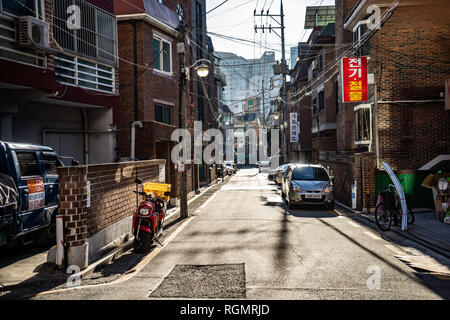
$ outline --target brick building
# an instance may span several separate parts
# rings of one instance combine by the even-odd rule
[[[402,179],[409,207],[432,207],[432,199],[428,190],[421,187],[421,182],[427,173],[418,171],[418,169],[441,154],[447,154],[450,149],[450,137],[447,133],[450,122],[450,113],[444,109],[444,81],[450,76],[450,51],[448,46],[449,40],[450,14],[446,1],[401,1],[399,6],[391,6],[391,1],[336,1],[336,59],[340,60],[347,49],[346,44],[353,43],[353,47],[345,56],[369,56],[369,73],[373,73],[377,89],[377,98],[375,103],[375,85],[369,85],[369,97],[366,103],[343,103],[340,90],[337,113],[336,150],[322,153],[320,157],[321,163],[332,168],[337,181],[336,188],[338,201],[351,205],[351,184],[357,183],[357,209],[374,208],[377,192],[390,181],[380,163],[385,160]],[[368,6],[377,4],[381,9],[382,26],[372,31],[370,39],[364,42],[364,33],[369,32],[365,21],[371,15],[367,13]]]
[[[182,18],[187,26],[187,37],[191,40],[186,47],[186,65],[191,67],[197,59],[209,59],[213,67],[213,46],[206,36],[205,1],[180,1],[133,0],[127,1],[115,0],[114,10],[118,20],[119,56],[134,63],[122,64],[120,69],[121,79],[120,85],[121,91],[120,110],[116,114],[118,126],[118,158],[127,158],[131,156],[130,144],[132,123],[139,120],[142,124],[142,128],[136,127],[136,142],[135,157],[140,160],[151,159],[166,159],[166,175],[172,185],[173,194],[179,196],[179,176],[171,159],[171,152],[176,143],[171,141],[171,133],[179,126],[179,68],[177,46],[179,39],[178,26]],[[194,121],[202,121],[204,130],[215,125],[211,118],[212,110],[218,110],[214,98],[217,91],[214,84],[214,71],[211,67],[209,76],[204,80],[205,88],[204,90],[199,79],[192,70],[186,88],[186,126],[190,131],[193,140]],[[192,193],[199,188],[201,183],[211,182],[209,166],[186,165],[188,193]],[[209,107],[208,96],[214,107]]]
[[[90,163],[113,162],[115,157],[115,129],[113,121],[113,109],[118,107],[118,72],[116,20],[112,8],[112,2],[107,0],[44,0],[28,1],[0,0],[0,100],[2,104],[0,108],[0,140],[40,144],[51,146],[62,156],[74,157],[83,164]],[[74,5],[79,9],[80,24],[70,23],[73,12],[69,7]]]
[[[299,59],[292,73],[292,82],[291,89],[288,95],[290,112],[297,112],[299,116],[300,138],[300,143],[292,143],[290,148],[291,152],[290,159],[297,161],[309,161],[318,162],[320,153],[324,151],[332,151],[336,149],[336,85],[337,77],[334,69],[327,70],[326,66],[332,64],[335,59],[335,53],[333,49],[335,38],[335,23],[329,23],[325,26],[315,26],[307,42],[299,44]]]

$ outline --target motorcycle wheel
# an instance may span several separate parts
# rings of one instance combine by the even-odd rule
[[[142,232],[140,236],[139,240],[135,240],[133,243],[133,251],[136,253],[145,253],[149,251],[153,242],[153,235],[149,233],[145,232]]]

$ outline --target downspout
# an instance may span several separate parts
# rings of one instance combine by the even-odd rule
[[[138,69],[137,62],[138,64],[137,49],[137,24],[135,19],[132,24],[133,24],[133,49],[134,69],[134,80],[135,78],[134,85],[134,121],[138,121],[138,73]]]
[[[85,165],[88,165],[89,163],[89,138],[87,130],[88,130],[88,124],[87,113],[86,108],[83,108],[82,111],[83,118],[84,142],[84,161]]]
[[[133,45],[134,79],[135,79],[134,84],[134,121],[131,125],[131,146],[130,155],[131,161],[135,161],[135,142],[136,138],[135,135],[135,131],[136,125],[142,128],[143,126],[142,122],[138,121],[139,116],[138,109],[139,96],[138,89],[138,69],[137,62],[138,64],[137,47],[137,23],[134,19],[132,23],[133,27]]]
[[[143,126],[142,122],[138,121],[134,121],[131,125],[131,149],[130,153],[131,161],[135,161],[135,129],[137,125],[140,128],[144,127]]]

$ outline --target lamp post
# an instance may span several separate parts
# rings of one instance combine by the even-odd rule
[[[177,46],[177,50],[179,57],[179,128],[185,128],[185,113],[186,115],[185,106],[186,84],[186,80],[190,80],[190,70],[193,69],[196,71],[198,76],[202,78],[207,77],[209,73],[210,61],[203,59],[197,60],[191,67],[186,67],[185,55],[186,51],[184,42],[185,36],[185,26],[182,20],[178,28],[179,34],[179,42]],[[186,174],[186,167],[181,173],[180,182],[180,214],[182,218],[189,218],[187,203],[187,187],[186,183],[187,179]],[[185,151],[187,150],[183,150],[183,156]]]

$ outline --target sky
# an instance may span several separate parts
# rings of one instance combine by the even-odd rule
[[[259,14],[264,7],[264,14],[270,6],[269,14],[280,14],[280,0],[230,0],[207,15],[207,31],[219,34],[246,39],[260,43],[270,48],[265,49],[251,43],[238,43],[220,38],[210,34],[212,38],[215,51],[221,51],[232,52],[248,59],[259,58],[265,50],[269,50],[273,49],[276,53],[277,60],[281,60],[281,41],[280,37],[273,33],[263,33],[260,29],[256,34],[254,28],[255,23],[261,25],[271,21],[272,26],[276,25],[275,20],[253,16],[255,8]],[[307,40],[311,30],[304,30],[305,12],[307,6],[327,5],[334,5],[335,0],[283,0],[285,19],[286,59],[289,60],[290,56],[290,47],[296,46],[300,40],[305,41]],[[225,0],[206,0],[207,12]],[[275,30],[280,34],[280,30]]]

